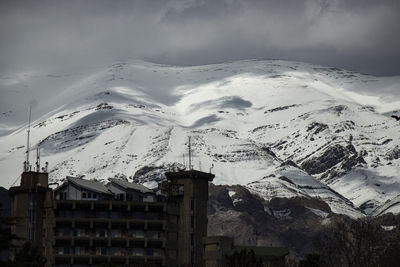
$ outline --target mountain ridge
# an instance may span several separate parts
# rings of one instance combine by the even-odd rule
[[[356,217],[366,214],[377,215],[390,211],[396,213],[400,212],[400,206],[396,200],[400,192],[399,144],[400,124],[389,116],[400,114],[397,108],[400,101],[400,77],[373,77],[339,69],[317,66],[305,63],[272,60],[266,61],[240,61],[231,63],[186,67],[169,66],[136,61],[117,63],[93,73],[72,75],[44,74],[13,81],[12,77],[2,80],[3,95],[12,103],[13,97],[7,93],[24,83],[48,88],[59,78],[57,93],[49,94],[57,98],[58,108],[43,99],[34,108],[44,113],[32,123],[32,150],[40,144],[42,161],[50,161],[50,179],[57,181],[71,175],[104,180],[111,176],[132,178],[153,187],[157,179],[162,179],[162,171],[178,166],[183,167],[187,161],[187,137],[192,136],[195,168],[208,172],[212,165],[216,184],[241,184],[262,198],[307,196],[322,198],[334,212]],[[23,157],[26,125],[9,126],[21,116],[21,106],[10,109],[10,105],[1,107],[0,168],[4,174],[1,185],[10,186],[21,169]],[[144,180],[134,173],[150,166],[157,175],[153,179],[149,174]],[[78,78],[71,83],[72,76]],[[374,91],[379,85],[381,90]]]

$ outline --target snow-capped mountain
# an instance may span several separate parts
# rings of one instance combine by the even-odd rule
[[[188,137],[191,136],[193,152],[192,164],[197,169],[215,174],[214,184],[242,185],[252,192],[267,200],[277,197],[310,197],[319,198],[327,203],[333,212],[358,217],[367,214],[377,215],[389,212],[400,213],[400,122],[391,116],[400,114],[400,77],[375,77],[338,69],[296,62],[269,60],[265,61],[246,61],[190,67],[169,66],[137,61],[119,63],[89,70],[65,73],[29,72],[21,74],[5,73],[0,75],[2,105],[0,107],[0,153],[1,185],[8,188],[18,180],[24,158],[29,103],[34,99],[33,111],[34,118],[31,128],[31,164],[35,165],[34,151],[38,145],[41,150],[41,162],[49,161],[50,177],[52,181],[62,180],[66,175],[81,176],[91,179],[105,180],[110,177],[125,177],[153,186],[162,177],[162,170],[188,166]]]

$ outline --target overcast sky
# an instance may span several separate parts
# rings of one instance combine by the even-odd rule
[[[182,65],[194,65],[253,58],[260,59],[282,59],[303,61],[345,68],[361,72],[379,75],[400,75],[400,0],[145,0],[141,1],[105,0],[58,1],[54,0],[0,0],[0,71],[24,71],[34,68],[40,69],[93,66],[126,59],[140,59],[155,62]]]

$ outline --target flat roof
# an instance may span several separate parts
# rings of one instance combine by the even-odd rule
[[[255,254],[257,256],[272,258],[280,258],[285,256],[289,254],[289,249],[285,247],[273,247],[253,246],[235,246],[226,254],[228,255],[232,255],[237,252],[238,253],[239,253],[243,250],[252,250]]]
[[[183,171],[173,172],[166,172],[165,174],[168,180],[170,180],[176,178],[188,178],[199,179],[197,178],[203,179],[207,179],[208,181],[212,181],[215,176],[215,175],[211,173],[207,173],[195,170],[181,170]]]

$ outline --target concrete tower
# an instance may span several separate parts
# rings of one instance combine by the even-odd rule
[[[9,193],[12,199],[11,216],[16,218],[16,224],[12,228],[12,233],[23,239],[17,242],[22,243],[26,241],[30,241],[35,244],[43,247],[44,228],[44,223],[47,205],[51,205],[51,200],[52,192],[48,185],[48,172],[42,172],[24,171],[21,176],[21,182],[19,186],[12,187],[9,189]]]
[[[208,182],[212,181],[215,176],[210,173],[206,173],[194,170],[187,171],[171,172],[165,173],[168,180],[169,196],[169,205],[173,208],[174,206],[178,208],[178,216],[177,225],[179,230],[177,232],[177,247],[176,258],[177,266],[203,266],[203,250],[202,239],[207,236],[207,211],[208,189]]]

